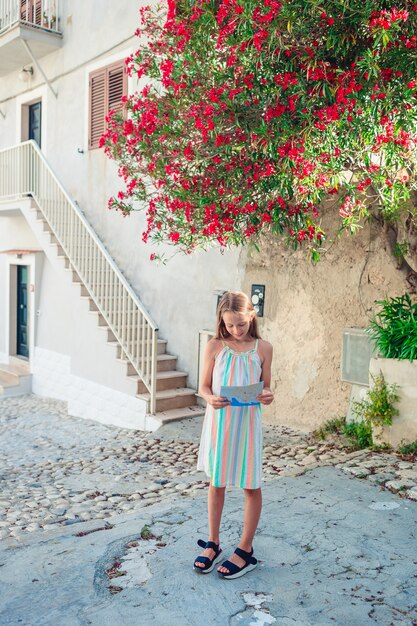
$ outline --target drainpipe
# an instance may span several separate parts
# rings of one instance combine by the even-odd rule
[[[57,94],[53,88],[51,83],[48,79],[42,68],[33,53],[27,41],[23,39],[22,38],[22,43],[33,62],[36,66],[40,73],[43,77],[49,88],[53,94],[55,98],[58,98]]]

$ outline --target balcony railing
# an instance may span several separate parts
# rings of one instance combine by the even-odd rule
[[[158,340],[158,328],[148,313],[81,211],[68,195],[48,164],[35,142],[29,141],[0,151],[0,202],[28,196],[33,198],[69,261],[70,265],[82,282],[121,347],[122,356],[130,361],[149,392],[150,413],[156,413],[156,375]]]
[[[50,31],[58,32],[59,0],[0,0],[0,34],[6,32],[17,24]]]

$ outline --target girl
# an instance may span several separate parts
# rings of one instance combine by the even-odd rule
[[[197,466],[211,478],[208,495],[208,510],[209,538],[207,542],[199,539],[198,544],[205,549],[194,563],[195,572],[210,573],[221,558],[219,531],[226,486],[234,485],[244,489],[245,497],[244,527],[240,542],[233,555],[218,568],[219,575],[227,580],[237,578],[256,567],[257,561],[253,554],[252,542],[258,523],[262,506],[261,483],[262,457],[261,406],[230,406],[230,402],[219,395],[221,386],[252,384],[261,380],[265,381],[263,391],[256,399],[267,406],[274,400],[270,387],[272,345],[260,339],[255,310],[249,298],[242,292],[225,292],[218,306],[216,335],[207,345],[204,358],[200,393],[208,403],[203,426]]]

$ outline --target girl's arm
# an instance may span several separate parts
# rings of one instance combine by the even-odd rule
[[[216,339],[213,339],[208,342],[204,353],[202,371],[199,393],[208,403],[216,409],[222,408],[230,404],[230,401],[221,397],[213,395],[212,388],[212,377],[215,359],[220,347],[220,341]]]
[[[257,398],[261,403],[267,405],[273,402],[274,396],[270,388],[271,382],[271,367],[272,361],[273,349],[272,345],[268,342],[262,340],[261,347],[260,345],[261,350],[259,350],[262,361],[262,371],[261,378],[264,382],[264,387],[262,392]]]

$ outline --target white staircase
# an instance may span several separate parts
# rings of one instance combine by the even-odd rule
[[[26,197],[34,199],[39,225],[50,236],[50,244],[55,247],[57,256],[63,259],[65,266],[72,274],[72,281],[80,285],[80,296],[88,302],[90,312],[97,317],[97,324],[106,334],[106,340],[117,347],[116,357],[126,364],[126,376],[136,383],[132,386],[138,398],[146,401],[149,413],[160,423],[201,414],[203,409],[196,403],[196,391],[186,386],[187,373],[176,370],[176,357],[166,352],[167,342],[158,336],[158,328],[77,205],[70,198],[56,177],[36,144],[32,140],[0,151],[0,202]]]

